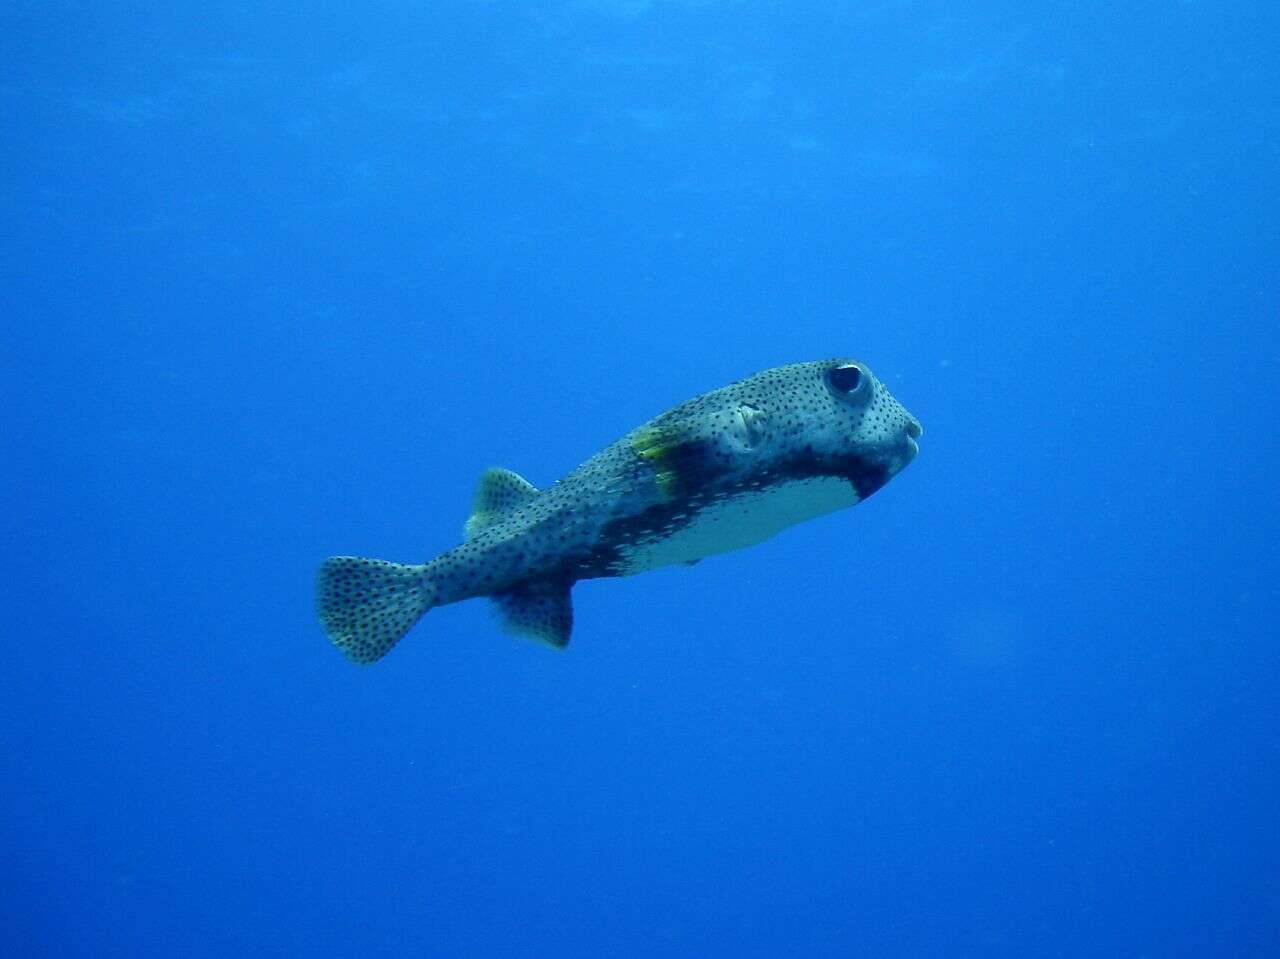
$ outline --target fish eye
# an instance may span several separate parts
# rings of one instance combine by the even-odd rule
[[[831,369],[828,373],[828,379],[832,389],[839,393],[847,395],[854,393],[860,386],[864,377],[860,368],[855,365],[843,365]]]

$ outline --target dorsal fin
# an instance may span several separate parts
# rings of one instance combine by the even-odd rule
[[[539,490],[513,471],[499,468],[490,468],[483,473],[478,483],[471,513],[464,526],[464,538],[471,539],[488,526],[503,521],[509,513],[539,494]]]

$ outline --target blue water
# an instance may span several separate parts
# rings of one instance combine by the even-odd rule
[[[1280,656],[1277,652],[1277,380],[1280,369],[1280,9],[1272,2],[767,3],[762,0],[445,0],[279,9],[260,4],[134,6],[21,0],[0,12],[0,238],[4,669],[0,670],[0,954],[7,956],[760,956],[1271,956],[1280,948]],[[575,638],[562,655],[508,637],[482,601],[435,609],[383,663],[356,669],[328,644],[313,616],[313,570],[333,552],[418,562],[456,544],[481,469],[503,464],[545,485],[630,428],[683,399],[776,364],[846,354],[862,357],[926,427],[918,460],[867,503],[702,565],[577,586]]]

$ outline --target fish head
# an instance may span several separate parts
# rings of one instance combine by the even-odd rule
[[[923,433],[921,423],[902,406],[864,362],[851,358],[838,358],[804,365],[802,376],[805,388],[799,392],[807,423],[799,439],[803,439],[805,452],[851,480],[860,498],[864,499],[908,465],[918,453],[918,441]]]

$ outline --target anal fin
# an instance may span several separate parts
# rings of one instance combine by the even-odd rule
[[[569,642],[573,617],[569,583],[562,580],[534,580],[491,596],[503,619],[505,627],[513,632],[557,649],[563,649]]]

